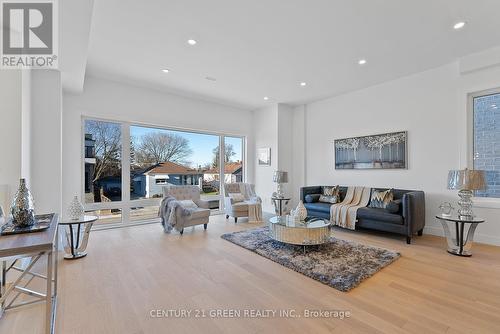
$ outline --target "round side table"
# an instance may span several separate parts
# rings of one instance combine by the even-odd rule
[[[64,257],[66,259],[77,259],[86,256],[87,254],[85,251],[86,249],[91,229],[93,224],[98,218],[97,216],[91,216],[85,215],[79,219],[73,220],[69,220],[59,223],[59,225],[64,225],[69,227],[66,231],[66,236],[67,242],[64,248],[65,248],[66,253]],[[83,231],[83,235],[81,235],[81,226],[85,224],[85,230]],[[76,236],[73,226],[76,225]]]
[[[475,230],[478,224],[485,222],[486,220],[474,217],[452,216],[437,215],[436,217],[441,223],[443,227],[447,241],[448,247],[447,251],[451,254],[455,255],[468,257],[472,255],[471,249]],[[454,223],[455,229],[453,234],[450,232],[449,223]],[[467,233],[465,229],[465,225],[469,225]]]
[[[270,199],[272,199],[274,205],[277,212],[276,212],[279,217],[283,216],[284,208],[284,207],[291,199],[292,198],[278,197],[274,197],[274,196]]]

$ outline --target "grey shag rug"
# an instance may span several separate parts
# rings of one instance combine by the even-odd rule
[[[374,274],[400,257],[400,253],[380,248],[365,245],[332,237],[330,242],[322,245],[307,246],[305,255],[302,246],[290,245],[275,241],[268,236],[268,227],[262,227],[221,235],[222,238],[256,253],[271,260],[341,291],[349,291]]]

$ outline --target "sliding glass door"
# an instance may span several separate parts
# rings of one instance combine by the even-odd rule
[[[217,212],[223,209],[221,190],[224,183],[240,182],[244,180],[244,166],[245,142],[244,137],[229,136],[151,126],[139,125],[121,122],[83,119],[84,138],[84,193],[86,209],[100,216],[99,223],[135,223],[156,219],[160,202],[163,195],[163,187],[171,185],[193,185],[199,187],[201,198],[209,201],[211,210]]]

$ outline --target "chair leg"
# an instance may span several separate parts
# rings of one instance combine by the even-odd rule
[[[184,230],[183,228],[180,232],[181,235],[183,235]]]
[[[206,231],[207,227],[208,224],[204,224],[204,228]]]
[[[237,222],[238,217],[234,217],[234,220],[236,224]]]
[[[226,215],[226,219],[229,219],[229,215]]]
[[[422,236],[423,234],[423,229],[422,229],[417,232],[418,236]]]
[[[411,236],[407,236],[406,238],[406,242],[407,244],[411,244]]]

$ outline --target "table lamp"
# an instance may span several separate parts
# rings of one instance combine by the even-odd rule
[[[277,189],[277,197],[280,198],[284,198],[284,196],[282,186],[283,183],[288,183],[288,173],[285,171],[275,171],[273,177],[273,182],[277,183],[278,184]]]
[[[448,176],[448,189],[453,190],[459,190],[458,195],[461,199],[457,202],[460,207],[457,214],[462,217],[472,218],[474,215],[472,209],[472,203],[473,191],[486,189],[485,174],[483,170],[471,170],[467,169],[461,170],[450,170]]]

